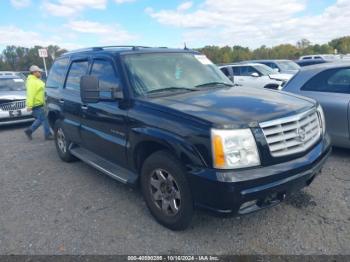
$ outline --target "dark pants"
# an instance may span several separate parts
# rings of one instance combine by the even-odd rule
[[[44,107],[35,107],[37,108],[33,108],[32,114],[35,119],[35,120],[29,129],[33,133],[40,125],[44,125],[43,126],[45,137],[48,137],[51,133],[50,129],[46,116],[45,112]]]

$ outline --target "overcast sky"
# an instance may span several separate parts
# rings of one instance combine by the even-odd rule
[[[69,49],[90,46],[132,44],[156,46],[182,47],[184,42],[190,47],[201,47],[205,45],[240,45],[255,48],[262,45],[272,46],[284,43],[294,43],[303,38],[307,38],[313,43],[325,43],[334,38],[350,34],[350,0],[196,0],[190,1],[168,0],[0,0],[0,50],[7,45],[17,45],[26,46],[55,44]]]

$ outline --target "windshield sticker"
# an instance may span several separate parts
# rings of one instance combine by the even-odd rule
[[[22,79],[13,79],[14,82],[24,82],[24,80]]]
[[[204,55],[195,55],[195,58],[200,62],[205,65],[209,65],[214,64]]]

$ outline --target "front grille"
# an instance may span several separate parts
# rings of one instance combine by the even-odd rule
[[[18,101],[11,102],[0,104],[0,109],[3,111],[8,111],[24,109],[25,107],[25,100],[22,100]]]
[[[267,141],[271,155],[275,157],[279,157],[302,152],[308,149],[317,142],[321,134],[321,130],[319,118],[316,109],[313,109],[306,112],[293,116],[260,123],[260,125]]]

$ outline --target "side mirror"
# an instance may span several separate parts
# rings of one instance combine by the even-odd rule
[[[97,78],[98,77],[86,75],[81,77],[80,82],[80,89],[81,99],[83,103],[96,103],[98,102],[100,98],[99,87],[99,82]]]
[[[254,72],[250,75],[254,77],[259,77],[259,74],[256,72]]]
[[[234,83],[234,76],[229,76],[228,78]]]
[[[280,72],[281,71],[277,68],[272,69],[276,72]]]

